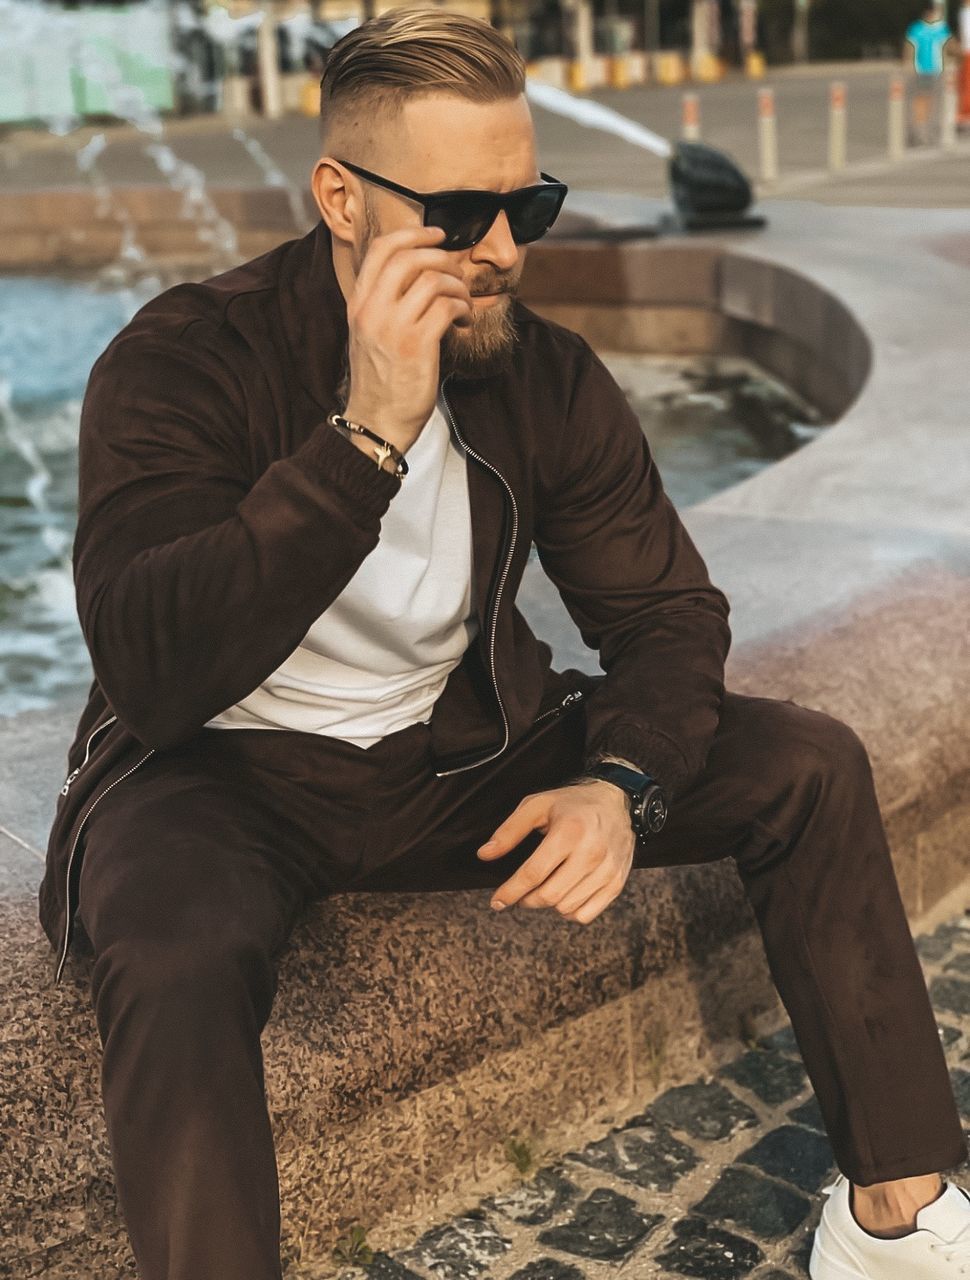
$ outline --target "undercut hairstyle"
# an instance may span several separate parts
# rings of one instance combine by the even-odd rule
[[[349,152],[348,158],[367,167],[376,161],[381,129],[393,121],[406,101],[430,93],[449,93],[474,102],[486,103],[512,98],[526,92],[526,63],[511,42],[484,20],[435,7],[398,6],[364,22],[341,37],[328,52],[321,81],[320,134],[324,153],[336,154],[336,146]]]

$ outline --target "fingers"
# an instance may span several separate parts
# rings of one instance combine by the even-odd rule
[[[478,849],[478,856],[486,859],[500,856],[516,846],[533,830],[537,828],[545,829],[548,818],[548,808],[551,801],[544,798],[544,793],[527,796],[522,800],[510,816],[498,827],[490,838]]]
[[[497,909],[513,905],[543,885],[555,869],[569,857],[574,845],[574,834],[564,829],[564,824],[559,824],[539,845],[514,873],[492,894],[491,905]]]

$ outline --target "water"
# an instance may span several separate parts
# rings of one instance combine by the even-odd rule
[[[144,291],[95,289],[83,282],[24,277],[0,280],[0,714],[7,715],[65,700],[82,703],[93,674],[75,610],[71,555],[76,516],[78,422],[83,391],[93,361],[144,300]],[[817,413],[751,363],[734,358],[656,357],[600,352],[641,419],[669,495],[679,508],[742,480],[812,438],[822,426]]]

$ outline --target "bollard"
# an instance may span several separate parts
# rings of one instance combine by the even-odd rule
[[[587,88],[587,80],[584,62],[582,58],[572,58],[568,64],[568,87],[571,92],[585,92]]]
[[[846,140],[847,130],[846,107],[846,90],[844,81],[833,81],[830,86],[829,145],[829,171],[837,171],[843,169],[846,163]]]
[[[682,101],[682,139],[696,141],[700,140],[700,110],[698,93],[688,92],[683,94]]]
[[[905,82],[902,74],[895,74],[890,78],[888,104],[888,153],[890,161],[898,161],[903,158],[906,146],[905,137]]]
[[[958,104],[957,68],[951,64],[944,69],[944,77],[941,107],[942,112],[940,138],[942,147],[948,149],[953,147],[956,142],[956,132]]]
[[[627,54],[621,53],[608,55],[607,62],[607,82],[609,87],[619,89],[629,88],[630,80]]]
[[[758,89],[759,140],[759,149],[761,180],[767,184],[778,180],[778,156],[774,98],[773,89],[767,87]]]

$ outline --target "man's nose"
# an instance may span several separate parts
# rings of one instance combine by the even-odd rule
[[[469,251],[474,261],[486,259],[507,270],[516,264],[518,256],[518,247],[513,238],[506,211],[500,210],[485,236]]]

